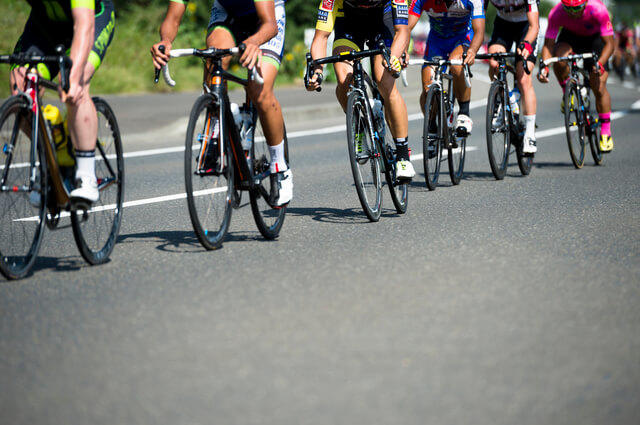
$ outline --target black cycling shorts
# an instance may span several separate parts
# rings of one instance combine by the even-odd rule
[[[505,47],[506,51],[510,52],[514,44],[517,46],[524,40],[529,29],[529,21],[515,22],[511,22],[496,16],[492,36],[488,46],[497,45],[495,44]],[[533,53],[527,59],[535,64],[537,55],[537,39],[532,43]]]
[[[556,41],[556,45],[560,43],[566,43],[570,45],[574,53],[574,54],[595,53],[600,56],[605,46],[605,42],[601,35],[597,34],[592,36],[586,36],[579,35],[565,29],[562,29]],[[595,66],[593,59],[589,59],[585,61],[585,67],[589,68]],[[609,70],[608,64],[603,64],[605,70]]]
[[[335,36],[333,47],[346,46],[352,49],[359,50],[364,50],[365,44],[370,48],[377,48],[374,44],[376,39],[381,36],[387,47],[391,47],[395,33],[394,20],[392,8],[388,7],[382,8],[361,9],[353,8],[344,3],[344,15],[336,17],[334,26]]]
[[[55,22],[48,28],[39,23],[31,13],[28,19],[23,32],[16,45],[14,53],[22,53],[36,55],[55,55],[57,45],[63,45],[67,50],[67,55],[71,46],[73,35],[73,22],[65,23],[64,28]],[[99,67],[113,38],[115,27],[115,10],[112,1],[102,1],[99,9],[95,10],[95,39],[94,44],[87,61],[93,65],[96,71]],[[43,78],[50,79],[54,78],[59,72],[58,65],[54,64],[43,65],[39,64],[37,68]]]

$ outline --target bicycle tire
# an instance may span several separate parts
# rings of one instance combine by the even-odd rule
[[[576,81],[572,79],[568,82],[564,96],[564,115],[566,135],[570,156],[573,164],[578,169],[583,168],[585,157],[585,142],[586,134],[584,119],[581,115],[582,102],[580,98],[580,92]],[[577,137],[574,144],[572,133],[576,133]]]
[[[261,190],[254,188],[249,192],[252,213],[257,227],[262,236],[268,240],[272,240],[278,237],[284,222],[286,214],[287,206],[276,208],[271,207],[263,195]],[[260,146],[256,146],[256,135],[254,132],[254,142],[251,146],[251,171],[254,177],[269,169],[268,150],[266,141],[262,142]],[[286,127],[284,130],[284,147],[285,159],[289,167],[290,165],[288,143],[288,139],[286,135]],[[267,187],[263,187],[265,193],[269,193],[270,189],[269,184],[269,179],[262,180],[267,183]],[[261,129],[260,124],[256,121],[256,129]],[[262,131],[258,131],[257,134],[263,136]]]
[[[522,175],[525,176],[529,175],[531,171],[534,158],[534,154],[525,155],[523,151],[523,141],[524,133],[521,129],[517,135],[519,142],[516,147],[516,154],[518,166]],[[517,124],[520,125],[520,123]]]
[[[426,186],[431,191],[436,190],[438,182],[442,157],[443,134],[446,126],[444,112],[441,107],[441,101],[440,97],[442,93],[439,87],[433,85],[428,91],[425,103],[425,111],[423,129],[423,163]],[[429,133],[429,127],[438,129],[436,133]]]
[[[224,136],[220,144],[220,136],[225,134],[224,128],[225,116],[221,111],[226,111],[224,103],[208,94],[204,94],[197,99],[190,114],[185,143],[184,169],[187,204],[190,218],[196,237],[205,249],[212,250],[220,247],[228,231],[233,208],[234,174],[234,165],[228,140]],[[206,161],[213,162],[210,169],[214,172],[206,172]]]
[[[75,210],[71,212],[71,220],[74,238],[77,246],[82,256],[89,264],[94,265],[102,264],[108,261],[116,243],[122,219],[124,194],[124,180],[125,176],[123,150],[121,136],[116,117],[111,107],[105,100],[95,96],[93,100],[98,116],[98,132],[96,148],[96,175],[100,192],[100,198],[87,213]],[[105,222],[110,229],[105,233],[106,239],[102,241],[100,229],[100,222]]]
[[[588,112],[588,116],[590,117],[589,123],[590,125],[588,132],[589,142],[590,149],[594,163],[597,166],[601,165],[604,161],[604,154],[600,148],[601,125],[592,112],[591,107]],[[590,101],[590,105],[595,105],[595,99],[591,90],[589,90]]]
[[[382,194],[382,188],[380,164],[380,156],[374,138],[366,104],[367,100],[360,92],[353,90],[348,97],[346,116],[347,134],[347,141],[350,163],[357,194],[363,210],[370,221],[377,222],[381,216]],[[364,182],[362,171],[367,171],[368,168],[371,173],[371,183]],[[365,185],[373,189],[373,202],[370,202],[366,190]],[[356,138],[361,138],[360,154],[357,151],[357,143]]]
[[[40,203],[38,207],[34,207],[29,201],[29,195],[25,192],[0,192],[0,272],[8,279],[19,279],[24,277],[30,272],[37,257],[44,231],[48,190],[47,170],[43,142],[41,137],[37,144],[38,166],[37,184],[39,188]],[[20,122],[33,122],[33,113],[24,98],[20,96],[14,96],[5,101],[0,110],[0,137],[2,141],[13,140],[13,145],[4,144],[3,149],[4,153],[12,152],[12,161],[8,163],[6,154],[2,156],[3,161],[0,173],[4,177],[4,171],[8,165],[6,186],[20,186],[29,184],[30,167],[26,167],[21,164],[30,162],[31,154],[31,137],[21,137]],[[24,251],[17,252],[19,247],[9,228],[13,229],[18,224],[28,226],[33,236],[25,238]],[[16,202],[11,201],[9,197],[24,198],[25,209],[16,210]],[[24,179],[16,175],[16,181],[8,180],[13,177],[11,163],[15,163],[13,170],[25,171]],[[5,124],[9,127],[11,115],[16,115],[9,135],[5,138]],[[9,210],[15,210],[17,218],[11,215]],[[26,235],[24,231],[17,231],[21,235]],[[22,218],[27,218],[30,220],[18,220]],[[16,147],[19,142],[20,146]]]
[[[486,113],[486,138],[488,158],[491,170],[496,180],[503,180],[507,171],[509,154],[511,145],[511,125],[506,106],[507,99],[505,83],[495,80],[491,85],[488,97],[488,101]],[[501,114],[502,125],[498,129],[493,120],[499,119]],[[502,134],[502,141],[499,140],[500,136],[493,140],[498,133]]]
[[[448,161],[450,178],[453,185],[457,185],[461,182],[464,171],[464,165],[466,154],[466,137],[457,138],[457,147],[454,148],[452,143],[448,143],[448,152],[447,159]]]

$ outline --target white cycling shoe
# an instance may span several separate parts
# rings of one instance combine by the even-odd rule
[[[287,205],[291,201],[293,193],[293,179],[291,169],[271,175],[272,176],[271,185],[272,183],[271,193],[272,197],[277,199],[272,199],[271,206],[280,207]],[[276,188],[277,190],[277,198],[276,195]]]
[[[412,164],[409,160],[400,160],[396,162],[396,177],[401,180],[410,180],[416,175],[414,168]]]
[[[459,114],[456,121],[456,127],[455,125],[457,135],[461,137],[465,137],[471,134],[473,126],[473,120],[468,116],[463,114]]]
[[[99,193],[97,184],[97,180],[95,176],[78,176],[76,185],[78,186],[72,192],[71,190],[70,196],[73,200],[77,200],[82,201],[93,203],[99,200]]]
[[[523,142],[523,150],[522,150],[524,154],[532,155],[536,153],[537,151],[537,147],[536,140],[528,136],[525,136]]]

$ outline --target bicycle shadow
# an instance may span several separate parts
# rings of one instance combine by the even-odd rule
[[[174,253],[202,252],[206,250],[201,244],[192,230],[177,231],[157,231],[119,235],[117,240],[117,244],[142,242],[143,243],[156,243],[156,249],[160,251]],[[227,234],[219,250],[227,243],[232,242],[244,242],[248,241],[269,242],[257,232],[231,232]]]
[[[541,169],[550,168],[568,168],[573,169],[575,168],[572,162],[538,162],[534,161],[532,165],[533,167]]]
[[[366,216],[361,208],[352,208],[344,209],[324,207],[289,207],[287,210],[287,215],[310,217],[315,221],[339,224],[362,224],[371,222]],[[392,217],[397,215],[395,210],[387,209],[381,213],[381,217]]]
[[[38,256],[32,268],[27,277],[31,277],[40,271],[46,270],[60,272],[79,271],[86,267],[90,267],[81,256],[74,256],[56,257]]]

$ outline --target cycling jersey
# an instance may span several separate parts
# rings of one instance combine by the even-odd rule
[[[26,0],[32,7],[31,11],[23,32],[16,45],[13,53],[23,53],[33,55],[54,55],[56,46],[61,44],[70,49],[74,33],[72,9],[77,8],[86,8],[95,10],[94,39],[94,44],[88,58],[88,62],[92,64],[96,71],[99,67],[113,38],[115,27],[115,10],[111,0],[44,0],[40,1],[32,0]],[[38,67],[43,77],[49,79],[57,74],[58,70],[56,65],[50,64],[46,66],[42,65]]]
[[[454,37],[459,37],[467,34],[472,29],[471,20],[485,17],[484,13],[483,0],[453,0],[450,6],[447,6],[444,0],[413,0],[410,9],[410,14],[419,17],[424,10],[429,17],[431,32],[444,39]]]
[[[546,38],[555,40],[557,38],[561,28],[582,37],[590,37],[596,35],[603,37],[614,35],[614,31],[607,8],[600,0],[588,0],[582,16],[577,18],[568,14],[561,3],[555,6],[551,11],[548,18],[548,26],[546,34]]]
[[[625,50],[633,46],[634,38],[634,32],[629,28],[623,30],[616,33],[616,37],[618,40],[618,45],[620,49]]]
[[[266,1],[275,1],[273,0],[216,0],[214,3],[214,7],[217,5],[222,7],[232,16],[236,17],[240,17],[255,14],[256,12],[255,3]],[[177,3],[185,4],[189,3],[189,0],[169,0]],[[286,0],[277,0],[276,3],[280,3],[284,4]]]
[[[523,22],[528,20],[527,15],[530,12],[538,12],[539,0],[484,0],[486,6],[490,2],[497,9],[497,16],[506,21],[513,22]]]

